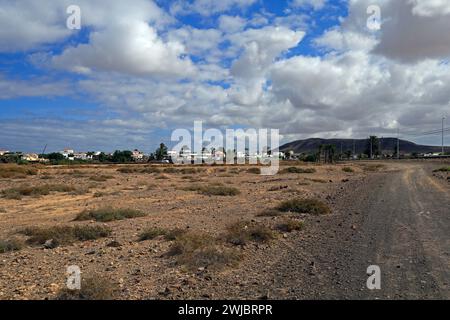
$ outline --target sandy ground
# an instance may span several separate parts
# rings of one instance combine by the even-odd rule
[[[282,217],[261,217],[260,213],[275,208],[281,201],[296,198],[319,198],[338,211],[341,198],[352,196],[372,176],[401,170],[401,165],[385,164],[375,172],[364,170],[367,164],[358,164],[322,165],[287,164],[307,168],[316,168],[316,173],[302,174],[292,173],[264,176],[247,172],[248,167],[201,167],[201,172],[192,174],[170,173],[139,174],[117,172],[118,166],[41,167],[38,175],[20,179],[0,179],[0,190],[23,185],[35,185],[59,183],[90,188],[86,194],[55,193],[39,197],[25,197],[21,200],[0,199],[0,239],[8,239],[25,227],[88,224],[102,224],[97,222],[73,222],[74,217],[83,210],[107,207],[139,209],[149,214],[144,217],[106,223],[112,230],[112,235],[106,238],[50,249],[39,247],[26,247],[20,251],[0,254],[0,299],[53,299],[66,282],[66,268],[71,265],[78,265],[84,274],[102,273],[114,284],[116,299],[201,299],[236,298],[243,299],[320,297],[321,288],[304,287],[307,282],[280,285],[275,274],[281,265],[287,266],[283,258],[302,266],[302,274],[315,274],[315,264],[310,262],[312,248],[328,240],[316,236],[326,234],[327,223],[336,223],[336,213],[318,218],[313,216],[302,216],[306,230],[289,233],[276,232],[277,238],[266,244],[251,244],[237,248],[243,256],[238,265],[217,271],[205,269],[190,271],[176,263],[175,258],[164,256],[172,243],[159,238],[142,242],[137,241],[139,233],[147,227],[152,226],[168,229],[181,228],[217,236],[221,235],[229,224],[241,220],[253,220],[273,228]],[[236,196],[207,196],[183,189],[193,184],[200,185],[220,184],[238,188],[241,193]],[[113,176],[105,182],[92,181],[92,177],[102,175]],[[438,185],[446,187],[445,178],[433,177]],[[108,247],[112,239],[120,243],[120,247]],[[343,166],[352,167],[354,172],[343,172]],[[295,259],[289,257],[289,252],[297,252]],[[358,233],[348,225],[349,232]],[[301,246],[302,241],[310,246]]]

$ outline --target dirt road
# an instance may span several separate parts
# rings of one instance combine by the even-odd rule
[[[371,175],[357,185],[349,185],[336,200],[337,209],[334,215],[314,221],[309,231],[310,236],[292,245],[287,255],[278,262],[273,292],[285,292],[284,296],[275,294],[274,298],[316,299],[450,299],[450,189],[447,181],[432,176],[432,170],[436,165],[406,163],[400,165],[396,171]],[[369,265],[378,265],[381,270],[381,290],[368,290],[366,284],[367,279],[366,270]]]

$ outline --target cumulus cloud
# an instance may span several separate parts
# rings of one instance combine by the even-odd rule
[[[47,6],[43,3],[34,1],[10,1],[2,0],[0,3],[0,52],[6,52],[25,51],[40,46],[57,42],[67,37],[72,33],[66,27],[65,22],[65,18],[63,14],[58,14],[58,11],[64,13],[64,6],[60,3],[55,5],[55,10],[48,10]]]
[[[229,93],[233,102],[243,105],[251,105],[257,103],[263,94],[263,86],[266,82],[265,75],[269,66],[274,62],[277,57],[285,51],[295,46],[301,41],[304,36],[304,32],[300,31],[295,31],[282,27],[265,27],[261,29],[250,29],[230,37],[231,41],[237,46],[242,46],[244,50],[240,57],[232,64],[231,73],[235,78],[236,85],[232,87]]]
[[[194,68],[189,59],[181,58],[185,51],[184,46],[177,42],[164,42],[158,36],[154,28],[141,21],[129,21],[115,24],[103,30],[91,33],[89,43],[67,48],[60,56],[54,57],[53,62],[58,68],[66,68],[75,72],[88,73],[92,71],[113,71],[123,73],[139,75],[188,75],[192,73]]]

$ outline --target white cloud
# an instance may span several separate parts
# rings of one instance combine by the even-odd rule
[[[241,17],[237,16],[233,16],[223,15],[219,17],[219,29],[224,32],[227,33],[232,33],[240,31],[244,29],[247,23],[247,21]]]
[[[76,47],[69,47],[59,56],[54,57],[53,61],[55,65],[60,68],[65,68],[74,71],[111,71],[139,75],[188,75],[192,73],[194,68],[189,60],[180,58],[185,52],[184,46],[177,42],[163,42],[158,36],[154,28],[141,21],[131,21],[112,25],[106,29],[91,33],[89,44],[81,44]]]
[[[54,81],[44,78],[33,78],[28,80],[14,79],[8,79],[0,74],[0,99],[8,99],[20,97],[49,97],[69,95],[71,92],[69,83],[65,81]]]
[[[421,16],[429,17],[445,15],[450,15],[450,2],[447,0],[408,0],[414,5],[412,10],[413,14]]]
[[[324,7],[327,0],[293,0],[290,4],[294,7],[311,7],[315,10],[319,10],[323,8]]]
[[[58,11],[65,12],[64,7],[61,3],[54,6],[56,10],[48,10],[47,6],[43,3],[34,1],[10,1],[2,0],[0,3],[0,51],[4,52],[25,51],[46,44],[50,44],[62,40],[72,33],[67,29],[65,23],[65,18],[63,14],[58,15]]]

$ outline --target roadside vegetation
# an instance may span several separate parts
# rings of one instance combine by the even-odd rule
[[[277,208],[280,212],[289,212],[304,213],[316,215],[324,214],[328,214],[332,211],[326,204],[321,201],[317,199],[302,199],[298,198],[298,199],[287,200],[282,202]]]
[[[275,235],[271,229],[260,223],[247,221],[243,221],[235,223],[228,226],[224,237],[226,241],[234,245],[245,245],[251,242],[258,242],[262,243],[267,242],[275,238]]]

